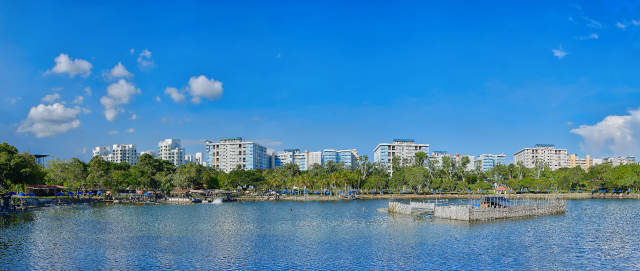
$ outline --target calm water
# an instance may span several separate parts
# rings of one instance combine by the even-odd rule
[[[73,206],[46,208],[0,220],[0,270],[41,269],[244,269],[543,269],[640,269],[640,200],[585,200],[568,202],[566,215],[504,221],[472,225],[390,215],[378,212],[377,208],[386,207],[386,200],[335,202],[269,202],[213,204],[137,206]]]

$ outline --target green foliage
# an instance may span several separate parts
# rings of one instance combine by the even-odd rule
[[[185,189],[247,189],[252,187],[262,191],[273,189],[329,191],[360,189],[373,190],[411,190],[418,193],[434,191],[487,191],[495,184],[504,185],[513,190],[586,190],[604,188],[637,190],[640,186],[640,165],[632,164],[613,167],[609,164],[591,166],[587,172],[580,168],[565,168],[552,171],[547,165],[539,164],[532,168],[526,168],[522,164],[498,165],[485,173],[478,168],[471,170],[466,169],[470,162],[466,156],[458,161],[445,156],[440,160],[430,158],[423,152],[416,153],[413,163],[398,160],[396,156],[392,161],[393,175],[389,175],[385,168],[379,164],[369,162],[366,156],[361,157],[357,169],[346,168],[340,163],[329,162],[324,165],[316,164],[306,171],[301,171],[296,164],[287,164],[282,167],[266,170],[246,170],[238,168],[228,173],[193,163],[189,163],[177,168],[170,162],[154,158],[147,154],[140,156],[137,165],[110,163],[96,156],[88,163],[76,159],[51,161],[46,169],[36,164],[34,157],[26,153],[19,153],[15,147],[3,142],[0,146],[0,194],[30,184],[41,183],[63,185],[72,190],[95,188],[117,190],[158,190],[169,191],[176,188]]]

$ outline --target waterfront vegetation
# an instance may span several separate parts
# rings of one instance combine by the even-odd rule
[[[268,170],[244,170],[239,168],[227,173],[193,163],[188,163],[176,168],[172,163],[143,154],[134,166],[124,163],[110,163],[96,156],[87,163],[75,158],[68,160],[51,160],[46,168],[36,164],[33,156],[27,153],[21,153],[13,146],[3,142],[0,146],[0,193],[4,194],[10,191],[23,191],[28,184],[62,185],[73,191],[92,189],[108,189],[113,191],[138,190],[170,191],[174,189],[255,189],[259,191],[279,190],[340,191],[354,190],[367,191],[383,191],[423,193],[440,192],[485,192],[494,188],[493,183],[507,186],[512,192],[524,190],[535,191],[589,191],[602,189],[629,190],[637,191],[640,184],[640,164],[613,166],[607,163],[591,167],[586,171],[579,167],[551,170],[548,166],[540,165],[533,169],[518,165],[499,165],[485,172],[479,169],[467,170],[468,160],[465,156],[458,162],[447,157],[442,158],[441,162],[430,158],[424,153],[418,153],[412,161],[393,160],[393,177],[379,165],[371,162],[363,155],[357,168],[348,169],[339,163],[328,162],[324,165],[315,165],[307,171],[301,171],[295,163]]]

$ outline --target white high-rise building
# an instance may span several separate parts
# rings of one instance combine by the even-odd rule
[[[418,144],[412,139],[394,139],[392,143],[381,143],[376,146],[374,150],[374,163],[378,163],[387,169],[388,172],[392,174],[392,162],[394,158],[397,158],[401,166],[409,165],[414,163],[415,153],[420,152],[429,153],[429,144]]]
[[[306,160],[307,164],[306,168],[309,169],[311,169],[315,164],[322,165],[322,152],[320,151],[317,151],[313,152],[307,152],[307,155]]]
[[[616,166],[623,165],[632,164],[636,162],[636,160],[635,156],[628,156],[626,157],[620,156],[616,157],[610,157],[606,159],[606,162],[612,163],[610,164],[615,167]]]
[[[158,159],[165,160],[172,162],[176,167],[178,167],[184,164],[184,150],[181,145],[181,141],[178,139],[166,139],[159,142],[158,145]]]
[[[221,170],[228,173],[239,167],[246,170],[262,169],[266,169],[270,168],[269,157],[267,153],[267,148],[259,144],[248,141],[244,141],[239,137],[235,138],[226,138],[222,139],[218,142],[209,141],[205,141],[205,146],[206,152],[205,159],[207,165]]]
[[[464,157],[467,157],[469,162],[466,166],[464,170],[467,171],[471,171],[475,170],[476,163],[475,158],[474,156],[470,155],[464,155],[456,154],[453,158],[456,162],[457,165],[460,166],[462,165],[462,161]]]
[[[554,145],[548,144],[538,144],[533,148],[525,148],[514,154],[514,164],[522,163],[526,168],[535,168],[537,164],[542,166],[547,165],[553,170],[569,167],[568,149],[556,149]]]
[[[202,152],[196,152],[195,155],[195,162],[199,164],[200,165],[205,165],[204,163],[204,159],[203,159],[204,157]]]
[[[124,162],[132,165],[136,165],[138,160],[138,154],[135,145],[131,144],[115,144],[110,148],[105,146],[103,147],[98,147],[94,148],[93,152],[93,156],[100,156],[103,160],[115,163],[120,163]]]

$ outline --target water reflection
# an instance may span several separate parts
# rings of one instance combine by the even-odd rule
[[[114,205],[81,205],[46,208],[23,214],[0,218],[0,269],[279,269],[515,269],[635,269],[639,268],[640,226],[640,200],[595,200],[569,201],[565,215],[469,224],[425,217],[395,216],[375,210],[386,207],[387,201],[370,200],[335,202],[268,202],[185,205]]]

